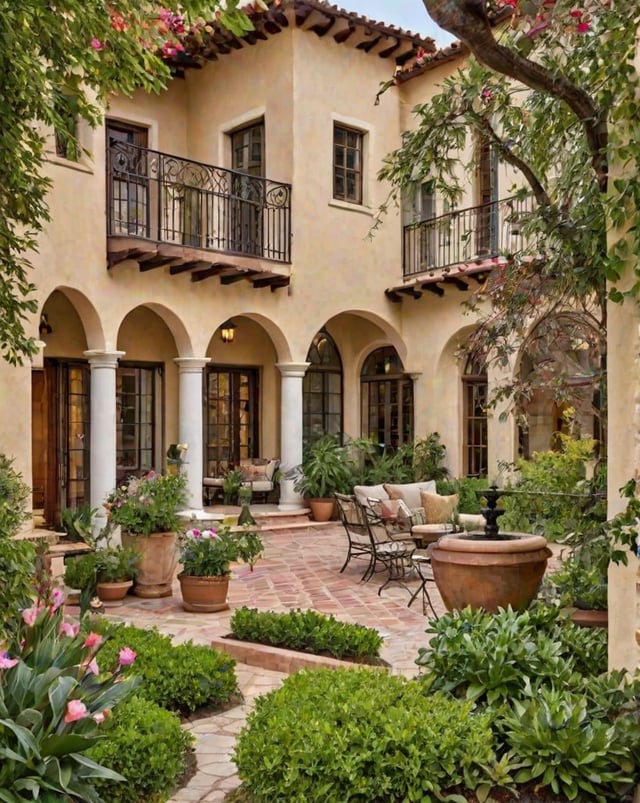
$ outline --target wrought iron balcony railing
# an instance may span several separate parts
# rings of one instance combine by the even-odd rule
[[[530,196],[523,199],[513,197],[482,205],[453,211],[438,217],[410,224],[404,227],[403,248],[403,274],[404,278],[457,265],[486,260],[519,250],[524,246],[521,221],[531,211],[533,202]]]
[[[291,186],[264,178],[193,161],[126,143],[114,141],[108,145],[107,162],[108,209],[108,236],[138,237],[157,242],[183,245],[198,249],[246,256],[286,263],[291,261]]]

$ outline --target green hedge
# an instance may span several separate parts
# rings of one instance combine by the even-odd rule
[[[139,694],[145,698],[169,710],[187,714],[202,706],[219,705],[228,701],[237,690],[234,659],[216,650],[189,642],[173,646],[169,637],[162,635],[155,629],[145,630],[130,626],[102,623],[101,630],[110,636],[101,653],[101,661],[107,668],[117,665],[119,649],[128,646],[137,653],[137,658],[130,671],[142,677],[143,682]]]
[[[281,688],[258,699],[237,741],[234,758],[245,791],[255,803],[319,803],[431,801],[440,790],[463,783],[472,789],[490,777],[493,738],[488,715],[472,713],[472,704],[438,695],[426,698],[416,682],[370,669],[303,670],[287,678]]]
[[[185,768],[187,751],[195,741],[190,734],[182,729],[178,716],[143,698],[136,696],[117,707],[111,717],[104,722],[102,732],[106,738],[100,741],[88,754],[96,761],[116,771],[126,778],[126,782],[95,781],[94,785],[103,799],[109,803],[147,803],[165,801],[170,797]]]
[[[278,613],[242,607],[235,610],[230,623],[233,636],[238,639],[301,651],[364,662],[378,658],[383,639],[376,630],[360,625],[337,621],[332,615],[325,615],[312,610],[295,610],[284,613]]]

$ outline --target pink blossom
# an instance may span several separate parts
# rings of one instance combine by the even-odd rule
[[[89,634],[85,640],[83,646],[86,647],[91,648],[99,646],[103,640],[102,636],[92,631]]]
[[[67,704],[67,711],[64,717],[64,721],[67,723],[77,721],[86,717],[88,713],[86,706],[79,700],[70,700]]]
[[[102,723],[105,719],[105,712],[97,712],[93,717],[94,721],[97,723]]]
[[[583,15],[583,11],[581,9],[575,8],[577,9],[573,9],[569,12],[571,17],[579,19]]]
[[[576,27],[576,31],[579,33],[583,33],[587,32],[590,28],[590,23],[588,22],[579,22]]]
[[[137,656],[136,652],[131,649],[127,647],[123,647],[119,652],[119,665],[124,666],[131,665],[135,660]]]
[[[69,622],[63,622],[60,627],[60,635],[62,635],[73,638],[78,634],[79,628],[78,624],[67,623]]]
[[[91,48],[97,51],[100,51],[104,49],[105,45],[102,41],[95,37],[91,39]]]
[[[2,651],[4,652],[0,652],[0,669],[8,669],[16,665],[19,661],[19,659],[9,659],[7,651]]]
[[[33,607],[22,610],[22,617],[24,622],[30,627],[34,625],[37,618],[41,611],[40,607],[34,605]]]
[[[51,596],[50,611],[55,612],[62,604],[64,602],[65,594],[63,589],[59,587],[52,590]]]
[[[100,673],[98,665],[94,657],[90,662],[85,662],[81,665],[88,671],[97,676]]]

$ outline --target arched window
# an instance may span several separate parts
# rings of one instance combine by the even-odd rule
[[[413,417],[414,413],[413,396],[413,381],[404,371],[401,360],[393,347],[388,346],[375,350],[366,359],[361,372],[361,433],[363,437],[372,439],[381,447],[394,449],[399,446],[413,441]]]
[[[468,357],[462,378],[463,388],[464,422],[463,461],[465,475],[471,477],[486,477],[488,469],[488,447],[487,402],[488,388],[486,363],[483,355],[472,354]]]
[[[326,434],[340,434],[342,430],[342,365],[339,354],[333,340],[327,331],[323,329],[314,337],[306,359],[310,364],[303,379],[303,438],[306,445]]]

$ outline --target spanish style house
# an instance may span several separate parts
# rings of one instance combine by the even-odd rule
[[[562,412],[542,393],[532,400],[526,432],[503,409],[486,410],[491,386],[504,378],[477,357],[461,359],[458,354],[475,326],[461,305],[507,259],[528,201],[511,198],[512,181],[486,145],[478,141],[477,168],[460,205],[452,210],[425,185],[375,225],[390,188],[376,178],[385,156],[401,144],[402,132],[414,126],[412,107],[433,95],[440,81],[467,57],[460,45],[437,51],[433,41],[315,0],[284,0],[252,15],[255,28],[240,38],[217,28],[196,54],[175,57],[173,79],[161,96],[112,97],[100,127],[78,129],[82,150],[70,149],[51,131],[49,157],[51,224],[32,258],[40,308],[31,324],[42,348],[31,364],[18,367],[0,363],[2,446],[33,489],[33,508],[46,525],[57,523],[61,510],[87,504],[98,509],[117,481],[164,465],[168,445],[185,442],[191,507],[203,508],[203,477],[217,477],[246,458],[279,459],[284,470],[301,463],[303,444],[326,432],[369,437],[389,449],[437,431],[446,447],[451,474],[496,477],[498,463],[549,446]],[[587,432],[595,429],[590,400],[578,413]],[[510,371],[533,371],[531,357],[522,352]],[[279,495],[282,508],[299,503],[289,484]],[[584,368],[585,349],[576,349],[576,378]],[[396,73],[397,82],[375,102],[380,87]]]

